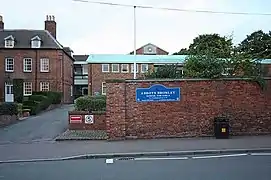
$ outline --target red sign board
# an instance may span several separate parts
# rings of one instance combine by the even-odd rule
[[[70,123],[82,123],[82,116],[80,115],[70,115]]]

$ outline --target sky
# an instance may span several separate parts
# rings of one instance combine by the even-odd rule
[[[54,15],[57,23],[57,40],[64,46],[69,46],[74,52],[74,54],[126,54],[134,50],[134,33],[133,8],[111,6],[88,3],[77,2],[70,0],[1,0],[1,4],[0,15],[2,15],[5,23],[5,29],[44,29],[44,21],[47,15]],[[235,45],[241,42],[248,34],[261,29],[266,32],[270,30],[271,16],[252,16],[236,15],[214,14],[169,11],[153,9],[136,9],[136,47],[138,48],[148,43],[152,43],[165,50],[171,53],[178,51],[182,48],[187,48],[197,35],[209,33],[217,33],[223,36],[229,36],[233,37]],[[270,13],[271,1],[265,0],[163,0],[96,0],[94,1],[117,3],[135,5],[143,5],[159,7],[200,10],[227,11],[259,13]]]

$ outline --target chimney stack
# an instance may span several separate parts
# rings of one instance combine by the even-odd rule
[[[4,30],[4,25],[3,18],[0,14],[0,30]]]
[[[56,24],[55,17],[52,15],[47,15],[46,17],[45,26],[45,30],[49,31],[52,36],[56,39]]]

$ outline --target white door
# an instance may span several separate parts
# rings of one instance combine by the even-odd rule
[[[5,102],[14,102],[13,85],[12,83],[5,83]]]

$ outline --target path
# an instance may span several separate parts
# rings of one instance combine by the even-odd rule
[[[54,139],[58,135],[63,132],[68,126],[67,116],[68,111],[74,107],[71,105],[63,105],[62,107],[49,111],[43,113],[36,116],[30,117],[23,121],[4,128],[0,128],[0,144],[20,143],[42,141],[50,141]]]

